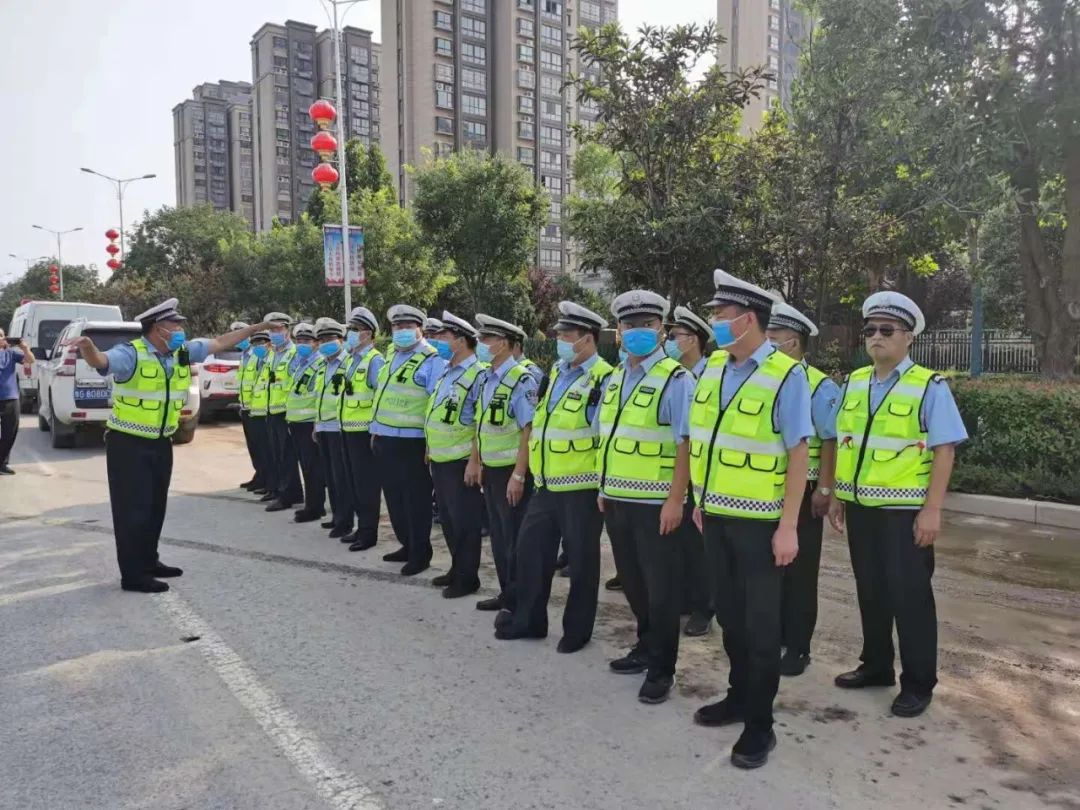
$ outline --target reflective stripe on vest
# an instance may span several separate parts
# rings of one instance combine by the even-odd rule
[[[378,353],[371,347],[362,357],[351,357],[350,368],[346,371],[344,394],[341,399],[340,418],[343,432],[365,432],[369,430],[372,414],[375,391],[368,383],[368,370],[372,359]]]
[[[839,499],[873,507],[892,506],[921,506],[926,500],[933,454],[928,445],[928,433],[921,421],[920,411],[928,386],[938,375],[923,367],[913,364],[886,394],[874,413],[870,413],[870,384],[874,368],[865,367],[852,372],[846,385],[837,420],[836,494]]]
[[[385,426],[403,429],[423,429],[429,396],[427,389],[416,381],[416,374],[427,359],[437,354],[435,349],[426,344],[420,344],[419,348],[395,370],[391,371],[392,351],[388,354],[386,362],[380,370],[373,411],[373,420]]]
[[[727,351],[714,352],[695,390],[690,412],[691,481],[698,504],[709,514],[766,520],[779,520],[783,511],[788,455],[778,426],[774,421],[775,404],[781,385],[797,362],[775,349],[742,383],[725,408],[721,408],[721,393],[728,357]]]
[[[271,358],[267,357],[255,368],[250,405],[250,412],[252,416],[261,417],[267,416],[269,405],[269,374],[271,362]]]
[[[136,365],[131,379],[121,383],[115,383],[112,390],[113,408],[106,425],[109,429],[145,438],[169,437],[175,433],[179,425],[180,413],[186,400],[191,379],[190,367],[174,356],[171,378],[167,375],[161,358],[152,352],[144,339],[139,338],[129,343],[136,351]]]
[[[676,443],[671,427],[660,423],[659,412],[664,391],[673,376],[685,372],[675,360],[665,357],[656,362],[635,386],[623,405],[621,393],[627,369],[623,364],[614,370],[605,390],[599,413],[599,444],[596,456],[596,466],[601,494],[612,498],[652,500],[663,499],[669,496],[675,467]]]
[[[281,353],[275,353],[269,358],[270,364],[268,414],[283,414],[286,410],[286,401],[292,382],[289,366],[296,353],[296,348],[294,344]]]
[[[549,415],[547,407],[559,376],[557,367],[553,368],[550,384],[536,408],[529,445],[529,464],[537,487],[544,487],[552,491],[568,491],[594,489],[598,486],[599,478],[596,468],[596,450],[598,443],[598,431],[589,424],[588,415],[589,399],[595,389],[598,395],[604,379],[613,369],[603,358],[598,358],[589,373],[580,375],[564,392]]]
[[[450,385],[450,391],[440,402],[436,402],[441,383],[436,386],[436,394],[430,398],[425,421],[425,437],[427,441],[429,456],[433,462],[445,462],[466,459],[471,455],[473,439],[476,435],[476,425],[463,425],[461,421],[465,401],[481,373],[479,363],[474,363]],[[452,369],[448,366],[444,376]]]
[[[317,422],[334,422],[340,420],[340,400],[345,388],[345,371],[343,364],[339,364],[331,375],[329,381],[326,379],[330,358],[323,362],[320,372],[315,378]]]
[[[510,368],[497,385],[489,403],[478,414],[478,440],[481,460],[484,465],[495,467],[511,466],[515,464],[519,447],[521,430],[515,418],[510,417],[509,410],[513,392],[522,378],[529,374],[523,365],[515,364]]]
[[[808,439],[808,469],[807,478],[808,482],[817,481],[820,477],[822,440],[818,434],[815,425],[815,433]],[[809,384],[811,401],[822,382],[826,379],[827,375],[815,367],[805,364],[804,368],[806,372]]]
[[[286,421],[291,423],[314,422],[317,415],[318,395],[316,388],[316,381],[323,371],[324,359],[320,356],[314,356],[308,363],[299,369],[292,380],[286,399]]]

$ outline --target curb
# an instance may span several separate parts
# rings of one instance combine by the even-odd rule
[[[1023,522],[1041,525],[1080,530],[1080,506],[994,496],[949,492],[946,497],[944,507],[948,511]]]

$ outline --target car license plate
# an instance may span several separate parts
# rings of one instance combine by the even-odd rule
[[[223,385],[224,389],[229,391],[236,390],[237,386],[236,382],[230,381],[224,381]]]
[[[76,407],[87,408],[104,408],[109,406],[109,400],[111,395],[111,391],[109,387],[76,387],[74,393],[74,398]]]

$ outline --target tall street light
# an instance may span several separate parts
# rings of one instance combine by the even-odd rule
[[[33,264],[47,258],[48,257],[40,257],[32,258],[18,255],[13,253],[9,253],[9,257],[25,262],[27,271],[28,272]]]
[[[80,170],[85,173],[92,174],[116,184],[117,196],[119,207],[121,252],[120,257],[121,261],[125,260],[126,254],[124,244],[123,194],[127,185],[135,181],[155,178],[156,174],[151,173],[140,176],[125,178],[116,178],[96,171],[92,169],[83,167]]]
[[[62,249],[62,236],[75,232],[83,230],[82,226],[62,231],[58,231],[35,224],[33,228],[45,231],[55,235],[57,243],[57,262],[59,273],[60,301],[64,300],[64,274],[61,249]]]

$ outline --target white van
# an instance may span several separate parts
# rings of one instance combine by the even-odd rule
[[[26,301],[16,309],[7,332],[8,337],[25,341],[37,361],[48,360],[59,335],[69,323],[79,318],[100,322],[123,321],[119,306],[72,302],[50,301]],[[21,366],[18,373],[21,413],[32,413],[37,412],[38,376],[36,363],[28,367]]]

